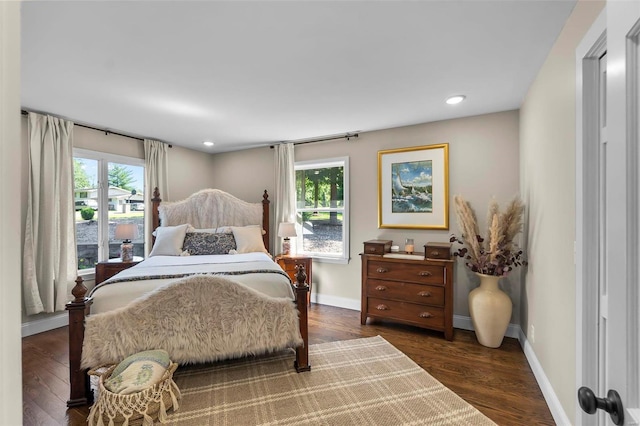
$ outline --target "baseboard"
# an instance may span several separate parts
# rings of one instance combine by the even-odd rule
[[[454,328],[462,329],[472,331],[474,331],[474,329],[471,318],[467,316],[455,315],[453,317],[453,324]],[[514,324],[509,324],[504,336],[519,339],[521,331],[520,325]]]
[[[520,334],[518,338],[526,358],[541,390],[556,424],[559,425],[569,425],[571,422],[563,408],[555,392],[542,367],[538,360],[532,347],[528,341],[523,331],[520,328]]]
[[[361,301],[359,298],[358,300],[346,298],[320,294],[312,293],[311,297],[311,301],[315,303],[342,308],[353,310],[360,311],[361,307]]]
[[[21,331],[22,337],[25,337],[63,327],[68,325],[68,314],[67,312],[59,314],[46,318],[22,323],[22,327]]]

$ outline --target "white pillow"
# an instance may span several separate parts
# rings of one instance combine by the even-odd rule
[[[231,227],[237,247],[237,253],[263,252],[267,253],[263,240],[261,227],[257,225],[249,225],[251,226],[237,227]]]
[[[189,225],[184,223],[183,225],[173,226],[161,226],[156,229],[156,239],[149,257],[161,255],[172,256],[180,256],[181,254],[185,236]]]

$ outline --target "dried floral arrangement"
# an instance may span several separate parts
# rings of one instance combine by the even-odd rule
[[[509,203],[505,211],[501,213],[498,204],[494,199],[490,204],[488,211],[488,238],[483,238],[480,234],[474,210],[461,196],[457,195],[454,200],[458,226],[462,233],[461,239],[452,234],[450,242],[456,242],[466,246],[454,251],[454,255],[466,260],[465,265],[475,272],[488,275],[501,276],[505,275],[517,266],[526,265],[523,252],[514,242],[515,237],[522,229],[522,218],[524,207],[520,199],[516,197]]]

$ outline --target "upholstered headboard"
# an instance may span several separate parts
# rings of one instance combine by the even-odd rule
[[[265,234],[263,239],[267,250],[269,250],[269,203],[267,191],[264,191],[262,203],[251,203],[241,200],[230,194],[218,189],[203,189],[191,195],[184,200],[175,202],[157,202],[160,226],[173,226],[188,223],[197,228],[217,228],[225,226],[236,226],[259,225],[263,227]]]

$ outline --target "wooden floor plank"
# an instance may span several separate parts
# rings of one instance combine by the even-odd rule
[[[477,341],[473,332],[455,329],[453,341],[446,341],[441,333],[383,321],[369,322],[365,325],[360,325],[360,312],[314,304],[309,310],[309,339],[312,344],[380,335],[413,360],[435,378],[500,425],[554,425],[553,419],[517,339],[506,338],[500,348],[492,349],[481,346]],[[68,329],[64,327],[23,339],[23,383],[24,425],[86,425],[89,407],[78,407],[67,410],[65,404],[68,394]]]

